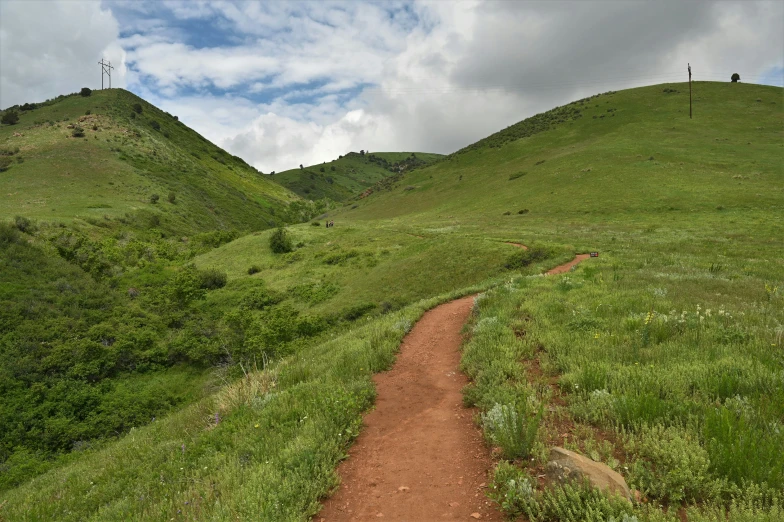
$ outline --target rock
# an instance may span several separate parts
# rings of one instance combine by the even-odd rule
[[[481,519],[481,514],[477,512],[474,512],[469,516],[475,519]]]
[[[406,486],[400,486],[398,489],[398,491],[403,492],[405,492],[409,490],[410,488]]]
[[[592,460],[586,457],[560,447],[553,447],[550,451],[550,460],[547,464],[547,473],[550,480],[560,482],[575,480],[579,481],[587,479],[593,487],[606,491],[617,494],[630,501],[632,497],[630,490],[623,477],[604,464]]]

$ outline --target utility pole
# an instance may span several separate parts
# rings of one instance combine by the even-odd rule
[[[691,86],[692,78],[692,73],[691,68],[689,63],[687,63],[688,69],[689,82],[690,108],[690,119],[692,119],[692,90]]]
[[[102,91],[104,87],[104,74],[108,75],[109,81],[109,88],[111,88],[111,70],[113,67],[109,61],[105,61],[104,61],[103,57],[99,63],[102,67]]]

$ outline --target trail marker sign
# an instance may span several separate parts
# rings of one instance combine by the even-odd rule
[[[599,253],[597,252],[590,252],[590,257],[599,257]]]

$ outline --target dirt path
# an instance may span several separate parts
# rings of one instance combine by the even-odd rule
[[[460,358],[461,330],[472,308],[473,297],[466,297],[439,306],[425,313],[404,339],[394,367],[373,377],[377,391],[376,408],[364,416],[364,429],[338,469],[342,482],[335,494],[327,500],[315,520],[328,521],[400,520],[405,521],[468,520],[478,519],[500,521],[504,518],[484,494],[493,462],[480,430],[472,420],[477,411],[462,406],[462,389],[469,381],[459,370]],[[590,255],[582,254],[567,263],[552,269],[547,274],[562,274]]]
[[[584,260],[589,258],[591,254],[577,254],[573,260],[564,264],[558,266],[546,272],[546,275],[554,275],[564,273],[570,270],[574,266]]]
[[[374,376],[378,394],[375,409],[364,417],[365,427],[338,470],[343,482],[337,492],[328,500],[315,520],[395,520],[418,521],[445,520],[474,520],[479,513],[482,520],[504,520],[484,494],[492,461],[479,429],[472,420],[477,411],[463,407],[461,390],[469,380],[459,371],[461,330],[471,310],[473,297],[466,297],[439,306],[427,312],[404,339],[394,367],[389,371]]]

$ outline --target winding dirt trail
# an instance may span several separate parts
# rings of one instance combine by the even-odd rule
[[[403,520],[407,521],[470,520],[478,514],[484,520],[504,520],[484,494],[492,461],[479,429],[471,420],[477,411],[463,407],[461,390],[469,381],[459,370],[462,327],[472,309],[473,297],[465,297],[439,306],[425,313],[403,341],[396,363],[392,370],[374,375],[377,392],[376,408],[364,416],[365,427],[338,470],[343,482],[338,490],[325,504],[316,520]]]
[[[342,484],[313,520],[325,521],[397,520],[401,521],[474,520],[502,521],[503,516],[485,494],[493,462],[479,428],[472,422],[477,410],[463,407],[461,390],[469,381],[459,369],[461,332],[473,305],[472,295],[436,307],[425,313],[403,341],[393,369],[373,376],[377,391],[376,408],[364,416],[364,428],[338,469]],[[562,273],[589,256],[584,255],[551,270],[547,274]]]

